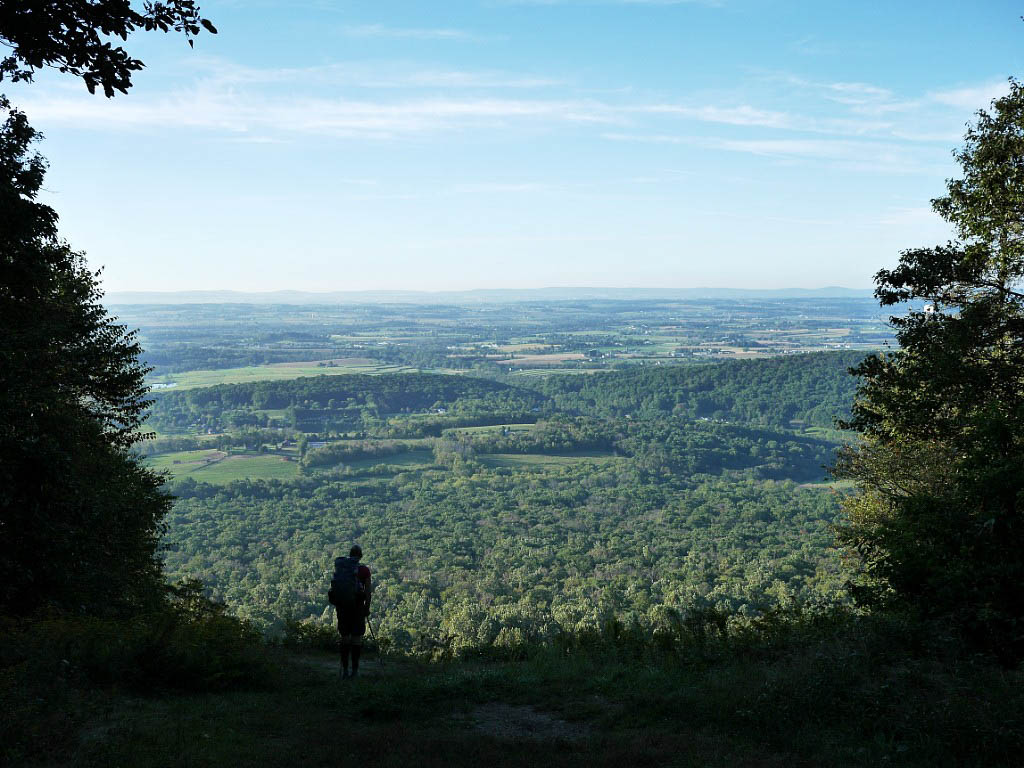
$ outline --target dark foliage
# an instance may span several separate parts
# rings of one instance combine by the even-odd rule
[[[127,40],[128,36],[138,30],[167,32],[172,30],[185,36],[190,46],[201,28],[216,34],[213,24],[202,17],[195,0],[170,0],[166,2],[144,2],[142,10],[135,9],[129,0],[20,0],[0,4],[0,41],[12,48],[12,53],[0,61],[0,78],[31,81],[36,70],[49,66],[81,78],[92,94],[99,86],[108,98],[118,91],[126,93],[131,84],[131,76],[145,66],[140,60],[132,58],[123,47],[110,45],[109,38],[116,37]]]
[[[78,610],[139,609],[160,582],[156,546],[169,500],[159,489],[159,479],[126,450],[136,439],[147,403],[135,336],[105,313],[96,275],[87,270],[82,256],[56,237],[56,213],[36,201],[46,164],[30,148],[36,136],[22,114],[1,101],[5,119],[0,128],[0,193],[4,220],[0,229],[0,378],[0,539],[0,609],[22,615],[47,604]]]
[[[908,604],[929,615],[948,616],[979,642],[997,647],[1011,659],[1024,654],[1024,468],[1024,300],[1018,289],[1024,273],[1024,245],[1020,231],[1024,204],[1024,88],[1012,81],[1009,95],[994,102],[991,112],[980,112],[957,156],[964,178],[948,182],[948,195],[933,201],[933,208],[956,228],[958,239],[941,247],[904,251],[896,269],[878,272],[876,295],[885,307],[924,298],[931,306],[892,318],[901,351],[866,359],[853,371],[862,378],[850,425],[866,437],[862,447],[845,455],[838,472],[858,480],[863,492],[849,503],[850,524],[842,531],[842,540],[860,555],[865,569],[856,593],[865,605]]]

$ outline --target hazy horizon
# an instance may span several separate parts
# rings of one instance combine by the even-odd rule
[[[840,286],[824,286],[816,288],[791,287],[776,289],[701,286],[692,288],[680,288],[640,286],[547,286],[540,288],[486,288],[459,290],[426,290],[372,289],[353,291],[303,291],[283,288],[263,291],[245,291],[230,289],[205,289],[162,291],[107,291],[104,301],[109,304],[182,303],[274,303],[304,304],[357,302],[380,303],[389,301],[429,303],[443,301],[495,302],[581,300],[684,300],[744,298],[782,299],[795,298],[870,298],[874,291],[870,288],[851,288]]]

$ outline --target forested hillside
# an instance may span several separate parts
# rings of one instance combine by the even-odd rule
[[[537,411],[547,398],[534,392],[478,378],[411,373],[396,375],[368,375],[322,376],[283,381],[261,381],[248,384],[221,385],[159,395],[149,423],[157,429],[168,431],[201,428],[218,430],[234,426],[261,425],[289,426],[303,432],[320,432],[357,429],[366,421],[374,421],[386,415],[453,411],[453,416],[496,423]],[[436,424],[446,426],[456,424],[459,419],[438,419]]]
[[[786,356],[765,360],[741,360],[690,367],[649,367],[638,370],[597,373],[590,376],[555,376],[534,380],[537,390],[552,398],[557,409],[606,416],[631,415],[635,418],[655,418],[668,415],[726,420],[775,427],[789,427],[794,420],[809,425],[831,427],[836,418],[848,416],[856,382],[846,371],[865,357],[863,352],[837,352]]]
[[[428,374],[349,375],[223,386],[160,395],[151,422],[162,431],[191,429],[192,435],[161,435],[149,460],[174,474],[168,488],[178,497],[168,521],[166,567],[170,576],[198,576],[237,613],[276,633],[295,621],[328,622],[325,588],[332,559],[354,540],[363,545],[379,588],[374,614],[384,639],[396,647],[427,652],[544,642],[559,633],[596,629],[614,618],[651,631],[698,607],[737,617],[757,616],[777,605],[844,600],[842,562],[830,545],[838,507],[836,491],[823,482],[838,445],[800,420],[831,426],[849,401],[849,354],[833,353],[660,370],[646,369],[510,383]],[[233,471],[247,467],[252,474],[232,481]]]

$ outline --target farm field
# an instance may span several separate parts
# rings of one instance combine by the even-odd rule
[[[565,455],[537,454],[482,454],[477,457],[481,464],[490,468],[505,468],[518,469],[545,468],[572,466],[582,464],[608,464],[623,460],[609,452],[583,451]]]
[[[298,464],[284,455],[272,454],[245,453],[233,454],[211,449],[168,453],[151,457],[145,462],[152,468],[170,473],[171,479],[190,477],[198,481],[214,484],[223,484],[242,479],[282,480],[298,477]]]
[[[531,423],[516,423],[514,424],[490,425],[486,426],[466,427],[459,428],[457,432],[474,433],[493,433],[514,432],[528,432],[534,429],[536,425]]]
[[[350,373],[384,373],[416,370],[504,377],[612,369],[644,365],[684,365],[734,359],[759,359],[788,354],[844,349],[876,350],[893,338],[886,316],[872,299],[866,298],[641,301],[631,300],[539,301],[526,304],[440,305],[399,304],[303,306],[249,306],[234,304],[165,306],[119,305],[116,311],[124,322],[139,328],[148,363],[154,367],[149,382],[158,388],[184,389],[219,384]]]
[[[294,363],[207,370],[198,370],[162,375],[151,378],[148,382],[159,390],[166,389],[182,390],[224,384],[234,384],[268,380],[288,380],[302,377],[327,375],[401,373],[416,370],[408,366],[380,364],[357,364],[342,366],[319,366],[315,362],[302,365]]]
[[[342,462],[335,466],[343,465],[355,469],[365,469],[380,465],[392,465],[412,468],[429,466],[433,464],[433,454],[429,449],[408,451],[386,456],[365,458]]]

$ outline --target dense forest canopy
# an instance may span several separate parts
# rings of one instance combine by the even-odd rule
[[[619,372],[498,381],[439,374],[339,375],[210,387],[157,394],[150,423],[160,430],[149,460],[173,473],[168,487],[178,498],[169,521],[167,568],[171,576],[197,575],[242,615],[277,633],[292,620],[327,621],[323,590],[332,559],[353,540],[360,540],[379,584],[378,614],[383,638],[399,647],[423,651],[542,641],[553,633],[597,627],[614,616],[651,630],[693,607],[749,617],[794,601],[823,602],[845,600],[843,563],[829,544],[839,505],[835,490],[823,482],[841,436],[831,426],[846,412],[852,385],[846,370],[858,356],[840,352],[661,369],[638,367]],[[227,465],[268,461],[292,474],[232,480]]]

